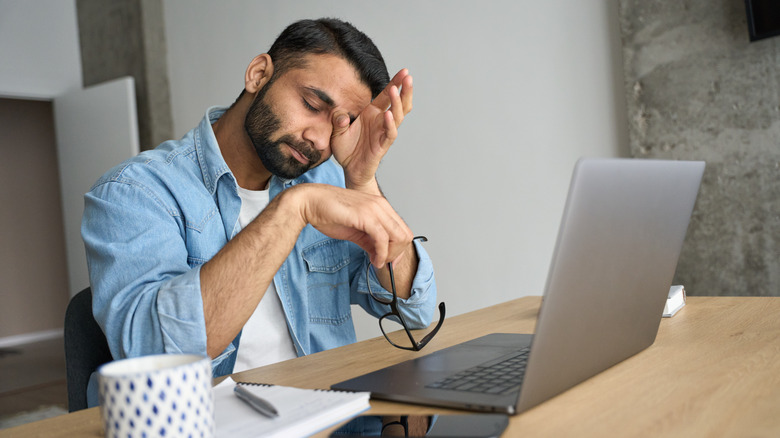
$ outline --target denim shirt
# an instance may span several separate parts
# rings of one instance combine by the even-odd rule
[[[162,353],[190,353],[206,355],[207,345],[203,306],[200,287],[200,269],[239,231],[238,218],[241,204],[235,178],[223,159],[211,125],[225,112],[225,108],[211,107],[197,127],[177,141],[168,141],[117,166],[100,178],[85,196],[85,208],[81,230],[86,249],[93,300],[93,314],[106,335],[112,354],[115,359]],[[364,251],[352,242],[330,239],[308,224],[300,234],[293,249],[273,278],[297,353],[301,356],[355,342],[356,338],[351,316],[351,304],[356,304],[378,317],[389,311],[387,306],[379,304],[368,295],[366,284],[390,298],[390,293],[382,288],[372,268],[367,279],[366,270],[369,260]],[[400,308],[411,327],[422,328],[430,324],[435,310],[436,288],[431,260],[418,241],[414,241],[419,260],[410,298],[400,301]],[[270,199],[295,184],[314,182],[344,187],[344,173],[338,165],[329,160],[293,181],[271,177]],[[212,363],[215,377],[232,373],[241,333]]]

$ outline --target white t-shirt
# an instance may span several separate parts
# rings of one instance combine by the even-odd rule
[[[234,371],[237,372],[297,357],[296,351],[289,331],[283,309],[274,284],[272,281],[265,294],[252,315],[244,326],[239,345]],[[269,190],[255,191],[248,190],[238,187],[238,193],[242,202],[239,218],[239,224],[242,230],[269,204]]]

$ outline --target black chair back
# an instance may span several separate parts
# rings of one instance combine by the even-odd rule
[[[104,333],[95,320],[92,311],[92,296],[90,288],[86,288],[77,294],[71,299],[66,311],[64,327],[64,340],[65,348],[68,402],[68,407],[70,412],[87,408],[87,387],[91,374],[101,365],[113,359],[108,346]]]

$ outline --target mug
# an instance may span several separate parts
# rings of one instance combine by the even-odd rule
[[[214,436],[214,404],[212,386],[211,360],[205,356],[182,354],[161,354],[113,361],[100,367],[98,372],[101,413],[106,437],[195,437],[210,438]]]

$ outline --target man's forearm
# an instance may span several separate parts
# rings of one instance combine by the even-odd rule
[[[404,252],[402,256],[393,264],[393,268],[396,290],[396,292],[399,298],[405,299],[410,297],[413,281],[416,274],[419,260],[413,243],[410,243],[408,248]],[[384,288],[389,291],[393,290],[388,267],[386,266],[377,270],[377,277]]]
[[[231,240],[208,262],[201,269],[200,276],[207,340],[207,350],[210,357],[217,357],[238,334],[257,306],[279,268],[292,249],[305,223],[297,218],[293,207],[283,192],[267,206],[259,216]]]
[[[353,241],[369,252],[369,256],[380,266],[397,259],[402,253],[411,251],[414,256],[401,257],[405,262],[396,278],[403,285],[413,277],[410,262],[416,267],[416,255],[411,243],[411,231],[383,197],[323,184],[301,184],[284,191],[271,202],[262,213],[201,268],[201,290],[209,355],[216,358],[235,337],[252,314],[279,268],[294,246],[303,227],[310,224],[327,236],[336,239]]]

